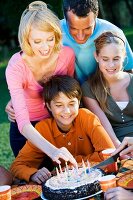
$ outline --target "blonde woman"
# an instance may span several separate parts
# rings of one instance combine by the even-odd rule
[[[44,139],[34,127],[37,122],[45,118],[49,117],[49,113],[43,101],[42,94],[43,87],[42,83],[48,80],[52,76],[57,74],[68,75],[73,76],[74,71],[74,67],[75,57],[72,49],[68,47],[63,47],[61,43],[62,36],[61,32],[59,19],[57,17],[47,6],[44,2],[40,1],[36,1],[29,4],[29,5],[23,13],[20,22],[18,35],[21,51],[13,55],[8,64],[6,71],[6,76],[7,82],[11,97],[12,106],[15,112],[15,116],[16,122],[11,122],[10,131],[10,141],[13,152],[16,157],[18,152],[24,145],[27,139],[31,141],[37,147],[48,155],[53,161],[60,162],[59,158],[66,160],[68,160],[74,164],[75,161],[70,153],[64,148],[58,149]]]
[[[87,82],[82,85],[83,96],[83,100],[86,107],[96,114],[99,118],[106,131],[107,131],[116,147],[118,147],[120,143],[124,137],[132,137],[133,135],[133,89],[132,91],[133,83],[133,75],[123,71],[124,66],[124,61],[126,57],[125,43],[123,39],[119,34],[111,32],[105,32],[98,37],[95,41],[96,52],[95,53],[95,58],[98,64],[97,72],[89,78]]]

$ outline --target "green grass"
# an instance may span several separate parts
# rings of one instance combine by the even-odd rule
[[[2,165],[6,168],[8,169],[13,159],[14,158],[10,147],[9,140],[9,122],[7,118],[7,116],[5,112],[5,107],[10,97],[8,91],[5,78],[5,68],[7,64],[7,60],[4,60],[6,61],[0,62],[0,165]]]
[[[14,158],[14,157],[11,150],[9,142],[9,122],[7,118],[7,116],[5,112],[5,107],[9,99],[10,99],[6,83],[5,74],[5,70],[9,57],[15,52],[11,50],[9,54],[5,53],[7,54],[2,55],[2,52],[0,52],[0,165],[2,165],[6,167],[8,169],[11,163]],[[127,38],[132,49],[133,51],[133,26],[132,28],[126,29],[124,29],[124,33],[126,34]]]

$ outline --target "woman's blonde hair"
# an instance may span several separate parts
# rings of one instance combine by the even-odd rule
[[[95,95],[98,102],[100,106],[103,111],[109,114],[111,114],[111,113],[108,106],[107,102],[107,98],[110,93],[108,83],[100,70],[98,66],[97,69],[94,75],[91,76],[88,81],[89,81],[92,93]],[[123,55],[126,55],[125,44],[125,42],[122,36],[117,33],[109,32],[104,32],[94,41],[96,49],[96,53],[97,55],[99,54],[101,49],[105,46],[112,43],[118,44],[122,49],[123,53]]]
[[[50,32],[54,32],[55,36],[55,44],[54,51],[59,51],[61,46],[62,32],[61,34],[60,22],[58,18],[47,6],[43,1],[35,1],[31,3],[30,3],[28,7],[26,8],[22,14],[20,21],[19,29],[18,34],[19,43],[22,50],[24,52],[28,55],[31,56],[34,54],[32,49],[29,43],[29,35],[31,28],[31,26],[33,26],[42,31]]]

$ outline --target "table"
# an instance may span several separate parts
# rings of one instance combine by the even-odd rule
[[[119,163],[117,164],[120,165],[118,172],[116,175],[116,183],[117,185],[117,180],[122,176],[127,173],[131,171],[133,171],[133,159],[126,159],[128,160],[123,160]],[[100,195],[98,195],[93,198],[89,198],[89,200],[104,200],[104,194],[103,193]]]
[[[123,175],[128,172],[133,171],[133,159],[129,159],[127,160],[123,160],[121,161],[121,165],[119,169],[119,171],[116,176],[117,180],[118,179]]]
[[[127,160],[123,160],[118,164],[120,165],[118,173],[116,174],[116,178],[117,180],[123,175],[128,172],[133,171],[133,159],[129,159]],[[100,194],[92,198],[86,199],[89,200],[104,200],[104,194],[102,194],[104,193]],[[22,185],[27,184],[24,182],[21,181],[13,183],[16,185],[12,185],[12,188]],[[30,182],[29,185],[32,185],[36,183]],[[40,197],[35,200],[41,200],[41,197]]]

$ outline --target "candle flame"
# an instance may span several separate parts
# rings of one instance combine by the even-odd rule
[[[66,170],[69,171],[68,164],[67,166],[67,161],[65,162],[66,168]]]
[[[56,168],[56,172],[58,179],[60,179],[60,175],[57,167]]]
[[[86,173],[86,166],[83,159],[82,160],[82,166],[84,170],[85,175]]]

